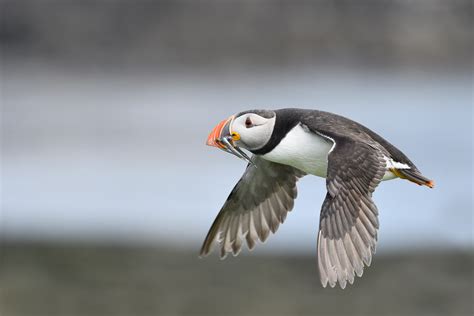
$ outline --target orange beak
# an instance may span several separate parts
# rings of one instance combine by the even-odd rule
[[[238,140],[234,137],[239,135],[235,133],[233,138],[232,134],[230,130],[230,125],[235,117],[234,114],[228,118],[222,121],[218,124],[214,128],[209,135],[206,142],[206,145],[216,147],[236,156],[237,157],[247,162],[251,165],[256,166],[250,157],[243,151],[237,146],[234,140]]]
[[[206,145],[216,147],[225,150],[226,146],[221,141],[222,137],[227,135],[221,135],[224,133],[228,135],[230,134],[230,131],[224,131],[224,127],[235,117],[233,116],[230,117],[222,121],[214,127],[214,128],[209,135],[207,139]]]

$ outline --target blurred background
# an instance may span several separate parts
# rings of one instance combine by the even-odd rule
[[[473,6],[470,0],[320,1],[148,1],[0,0],[1,90],[1,208],[0,315],[452,315],[473,315],[473,202],[472,198],[473,112],[472,44]],[[433,178],[437,185],[433,191],[404,181],[384,182],[373,195],[381,213],[378,251],[370,268],[346,290],[321,288],[317,273],[316,242],[320,208],[325,195],[325,180],[309,176],[300,181],[297,205],[276,234],[253,251],[221,261],[215,255],[199,260],[198,249],[222,204],[244,170],[245,162],[204,145],[208,133],[220,120],[245,109],[284,107],[311,108],[335,112],[365,124],[404,151],[426,176]]]

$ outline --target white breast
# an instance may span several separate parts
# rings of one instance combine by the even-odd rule
[[[322,177],[326,177],[327,173],[328,155],[333,145],[333,142],[323,137],[306,130],[299,124],[287,133],[287,134],[275,148],[270,152],[262,156],[265,159],[275,162],[295,167],[307,173]]]

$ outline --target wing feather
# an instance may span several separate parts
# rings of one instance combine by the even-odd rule
[[[271,162],[257,156],[253,156],[252,161],[258,168],[249,165],[241,178],[230,194],[211,227],[201,248],[200,255],[204,256],[210,253],[214,244],[219,244],[221,257],[225,258],[227,254],[231,252],[235,255],[240,253],[244,238],[250,250],[254,248],[257,240],[264,242],[271,233],[275,233],[286,218],[287,212],[292,210],[297,193],[296,183],[300,177],[304,176],[303,172],[292,167]]]
[[[364,265],[369,266],[376,248],[378,223],[378,210],[371,198],[373,192],[382,179],[385,172],[385,163],[382,152],[372,145],[335,135],[330,135],[335,142],[334,150],[328,155],[327,194],[321,209],[320,228],[318,240],[318,264],[322,285],[334,287],[338,282],[341,288],[345,288],[348,282],[352,285],[355,275],[362,276]]]

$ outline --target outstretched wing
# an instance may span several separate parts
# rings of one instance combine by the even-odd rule
[[[321,281],[325,288],[328,283],[333,288],[338,280],[341,288],[345,288],[347,281],[352,284],[354,280],[354,275],[362,276],[364,264],[369,266],[376,247],[378,223],[378,210],[372,199],[372,193],[383,178],[386,164],[382,152],[368,144],[343,137],[334,137],[334,146],[328,157],[328,168],[326,184],[327,188],[327,194],[322,206],[320,220],[320,230],[318,236],[318,263]]]
[[[254,155],[251,159],[257,167],[249,165],[241,178],[230,194],[211,227],[203,244],[200,252],[201,256],[208,255],[215,241],[220,245],[222,259],[231,252],[236,256],[240,251],[245,238],[249,249],[253,249],[257,240],[264,242],[267,238],[270,231],[275,233],[281,223],[285,220],[287,213],[292,210],[297,193],[296,181],[305,174],[293,167],[271,162]]]

